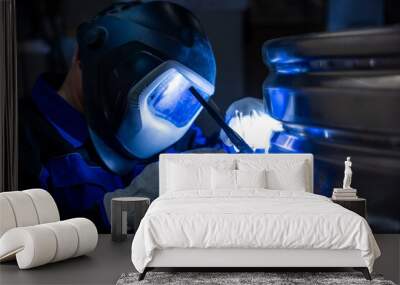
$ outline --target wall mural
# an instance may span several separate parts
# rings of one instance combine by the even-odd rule
[[[106,193],[127,187],[149,163],[156,161],[160,152],[179,152],[208,145],[200,130],[193,123],[203,107],[193,93],[207,100],[213,95],[216,70],[215,61],[211,46],[198,21],[189,11],[177,5],[163,2],[141,4],[131,2],[114,4],[94,18],[80,25],[77,34],[78,47],[71,66],[65,78],[49,74],[41,76],[36,82],[31,96],[23,100],[20,105],[20,188],[42,187],[52,194],[60,210],[63,219],[75,216],[89,217],[103,232],[110,227],[103,200]],[[159,193],[142,191],[138,194],[154,199]],[[166,17],[158,18],[159,13]]]
[[[368,202],[368,219],[375,233],[400,233],[400,212],[397,207],[400,194],[396,187],[400,182],[399,123],[395,120],[400,104],[398,67],[400,28],[384,28],[361,32],[337,33],[326,36],[321,34],[268,41],[263,48],[264,61],[270,72],[263,86],[263,100],[247,97],[232,103],[223,119],[213,101],[216,81],[216,62],[211,45],[199,22],[192,13],[178,5],[164,2],[131,2],[114,4],[93,18],[81,24],[77,31],[77,47],[67,75],[43,74],[37,80],[30,95],[21,99],[19,105],[19,189],[39,187],[48,190],[55,199],[63,219],[79,216],[90,218],[101,232],[109,231],[110,199],[117,196],[143,196],[155,199],[158,195],[158,154],[165,152],[179,152],[314,153],[315,192],[330,197],[334,187],[340,187],[343,180],[343,161],[350,155],[354,172],[352,185]],[[204,108],[221,130],[217,135],[206,137],[194,122]]]

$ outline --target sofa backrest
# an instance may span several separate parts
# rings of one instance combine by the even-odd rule
[[[17,227],[23,227],[59,221],[60,219],[58,209],[54,200],[50,194],[46,190],[40,189],[28,189],[30,190],[2,192],[0,194],[0,238],[7,230]]]
[[[313,193],[313,154],[223,154],[219,153],[201,154],[190,154],[182,153],[180,154],[161,154],[159,158],[159,194],[161,195],[167,192],[168,188],[167,186],[169,177],[168,173],[169,167],[172,163],[184,165],[188,167],[205,166],[218,166],[218,169],[225,165],[227,169],[238,169],[238,165],[255,162],[260,162],[268,167],[268,164],[272,169],[277,164],[283,163],[288,165],[292,164],[303,163],[305,164],[306,185],[303,186],[307,192]]]

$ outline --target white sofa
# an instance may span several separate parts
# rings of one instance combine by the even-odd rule
[[[98,235],[96,227],[90,220],[83,218],[77,218],[61,221],[58,210],[54,200],[47,191],[40,189],[30,189],[30,190],[6,192],[0,193],[0,262],[16,259],[20,269],[26,269],[83,255],[95,249],[98,239]]]

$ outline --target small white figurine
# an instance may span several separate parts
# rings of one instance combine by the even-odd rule
[[[352,189],[351,184],[352,176],[352,172],[351,165],[352,167],[351,157],[347,157],[346,161],[344,162],[345,166],[344,176],[343,185],[343,189]]]

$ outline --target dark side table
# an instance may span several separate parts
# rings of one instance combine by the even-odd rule
[[[345,208],[354,212],[366,219],[367,218],[366,199],[362,198],[353,198],[355,199],[347,200],[332,199],[333,202],[340,205]]]
[[[122,241],[126,240],[128,232],[128,212],[133,212],[134,214],[133,220],[134,228],[135,233],[139,225],[141,220],[144,216],[150,204],[150,199],[143,197],[120,197],[111,199],[111,223],[112,241]]]

